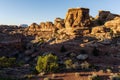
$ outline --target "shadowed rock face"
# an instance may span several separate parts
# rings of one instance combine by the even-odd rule
[[[66,28],[75,27],[86,27],[90,24],[89,15],[89,9],[83,8],[72,8],[68,10],[66,17],[64,23],[65,21],[65,26]]]
[[[106,21],[107,16],[110,14],[110,11],[101,11],[103,10],[99,11],[99,20],[102,21]]]
[[[98,18],[96,18],[104,24],[107,20],[108,21],[112,20],[116,17],[118,17],[120,16],[116,14],[112,14],[110,11],[106,11],[100,10],[98,16]]]

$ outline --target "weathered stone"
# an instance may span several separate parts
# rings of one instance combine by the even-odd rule
[[[97,27],[93,27],[92,30],[91,34],[99,33],[106,32],[104,30],[104,26],[95,26]]]
[[[107,21],[105,24],[106,27],[111,29],[113,32],[114,33],[116,34],[120,32],[120,17],[116,17],[116,18],[113,19],[115,20]]]
[[[45,22],[41,22],[40,24],[41,28],[45,28]]]
[[[81,54],[76,57],[76,58],[80,60],[85,60],[89,57],[88,56],[87,54]]]
[[[99,11],[99,15],[98,19],[103,22],[107,21],[106,20],[106,19],[110,13],[110,11],[101,11],[103,10]]]
[[[112,40],[110,39],[106,39],[100,42],[101,43],[106,45],[111,44]]]
[[[89,9],[85,8],[72,8],[68,10],[65,20],[65,26],[66,28],[77,27],[86,27],[87,25],[87,28],[90,23],[89,16]]]
[[[119,16],[120,15],[112,14],[112,13],[108,15],[106,19],[106,21],[109,21],[114,19],[114,18]]]
[[[37,31],[35,30],[41,27],[37,24],[35,23],[33,23],[29,26],[29,30],[32,31]]]
[[[42,23],[44,22],[40,23],[41,29],[41,31],[50,31],[54,32],[55,28],[53,23],[51,22]]]
[[[34,49],[30,49],[32,50],[27,50],[25,51],[25,55],[31,55],[34,51]]]
[[[57,17],[54,21],[55,28],[56,26],[59,30],[60,29],[64,28],[64,19],[58,18]]]

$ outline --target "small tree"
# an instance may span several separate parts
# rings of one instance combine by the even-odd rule
[[[73,67],[73,63],[71,59],[69,59],[65,61],[64,64],[65,64],[67,69],[71,69]]]
[[[89,69],[90,65],[87,61],[86,61],[82,63],[81,66],[82,69]]]
[[[0,57],[0,67],[4,68],[8,67],[12,67],[16,65],[16,58],[9,58],[2,56],[4,57]]]
[[[48,54],[44,56],[39,56],[38,59],[36,67],[36,70],[39,72],[47,72],[47,73],[51,72],[55,72],[58,68],[58,61],[57,63],[58,59],[57,56],[56,56],[52,54]]]
[[[60,52],[66,52],[67,51],[64,45],[63,44],[60,50]]]
[[[93,55],[95,56],[99,56],[99,50],[95,47],[94,46]]]

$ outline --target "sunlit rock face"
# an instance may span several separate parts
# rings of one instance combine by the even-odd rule
[[[85,31],[85,35],[86,34],[86,30],[87,30],[89,34],[89,29],[87,28],[90,28],[90,23],[91,23],[89,15],[89,9],[85,8],[72,8],[70,9],[69,9],[67,13],[64,21],[66,30],[66,33],[69,35],[77,35],[75,34],[79,35],[83,35]]]
[[[64,28],[64,19],[58,18],[57,17],[54,21],[54,24],[57,29],[61,29]]]
[[[86,27],[90,24],[89,15],[89,9],[85,8],[73,8],[69,9],[66,15],[65,21],[63,22],[65,22],[65,26],[66,28],[77,27]]]
[[[113,33],[118,34],[116,33],[120,33],[120,17],[117,17],[112,20],[110,21],[107,21],[105,24],[106,27],[110,28],[113,32]]]

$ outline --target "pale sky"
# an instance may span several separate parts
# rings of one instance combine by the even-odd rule
[[[0,0],[0,24],[6,24],[11,25],[16,24],[14,25],[23,24],[28,24],[28,25],[34,22],[38,23],[39,24],[40,22],[53,21],[57,17],[65,18],[66,13],[69,8],[83,7],[91,9],[90,10],[90,15],[95,16],[98,14],[98,10],[107,10],[112,12],[113,13],[120,14],[120,0]]]

